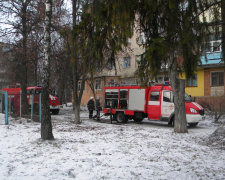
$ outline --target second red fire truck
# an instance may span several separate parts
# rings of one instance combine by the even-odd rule
[[[105,94],[103,112],[106,114],[112,113],[114,119],[121,123],[124,123],[128,121],[128,119],[134,119],[134,121],[139,122],[146,118],[150,120],[159,120],[166,121],[170,124],[173,124],[174,118],[174,111],[173,92],[171,86],[167,85],[160,84],[158,85],[150,86],[145,88],[138,86],[128,86],[106,87],[104,88]],[[186,112],[187,122],[189,126],[196,126],[200,120],[202,120],[204,116],[204,109],[197,103],[192,101],[192,98],[185,94],[185,108]]]
[[[21,88],[16,88],[16,87],[14,88],[4,88],[1,90],[8,92],[8,96],[11,102],[11,105],[16,113],[18,114],[20,109],[20,98]],[[27,100],[29,105],[31,106],[33,100],[34,106],[34,111],[38,112],[39,106],[39,94],[41,93],[41,89],[43,88],[36,86],[32,86],[34,87],[27,87]],[[52,113],[53,114],[58,114],[61,106],[60,102],[58,97],[51,95],[49,95],[49,100],[50,110]],[[32,93],[34,98],[32,101]]]

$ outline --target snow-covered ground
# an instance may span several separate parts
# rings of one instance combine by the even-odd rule
[[[82,125],[75,125],[72,121],[72,112],[71,107],[66,107],[61,111],[59,115],[52,116],[53,125],[54,141],[42,141],[40,138],[40,123],[36,122],[29,122],[25,119],[16,120],[12,119],[9,120],[9,125],[4,125],[4,116],[0,113],[0,179],[3,180],[50,179],[48,180],[57,179],[61,180],[66,179],[75,179],[79,180],[86,179],[162,179],[219,179],[225,179],[225,152],[220,146],[206,145],[204,143],[215,130],[219,126],[213,123],[209,117],[195,128],[189,128],[189,134],[177,134],[173,132],[173,128],[164,123],[160,123],[145,121],[141,124],[136,124],[132,122],[122,125],[111,124],[105,120],[104,123],[88,120],[88,114],[84,111],[80,112],[83,120]]]

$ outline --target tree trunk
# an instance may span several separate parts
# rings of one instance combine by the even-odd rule
[[[181,79],[177,79],[178,83],[174,86],[177,86],[174,91],[175,92],[174,95],[175,113],[174,128],[174,132],[183,133],[184,133],[188,132],[187,127],[186,115],[185,106],[185,95],[184,97],[185,91],[185,80]]]
[[[76,124],[80,124],[81,123],[80,116],[80,103],[76,100],[74,98],[74,108],[75,106],[74,113],[75,117],[74,122]]]
[[[22,10],[21,8],[22,14],[21,18],[22,22],[22,52],[21,67],[20,72],[22,75],[21,82],[22,100],[22,114],[23,114],[27,115],[29,111],[28,110],[27,93],[26,89],[27,87],[27,3],[23,3],[22,6]]]
[[[80,106],[81,98],[82,94],[80,89],[80,93],[79,94],[78,85],[79,80],[78,69],[78,59],[77,40],[78,37],[76,33],[77,17],[78,19],[77,12],[77,7],[81,6],[80,5],[80,1],[78,0],[72,0],[72,10],[73,22],[72,39],[72,62],[73,84],[73,103],[75,118],[74,122],[75,124],[79,124],[81,123],[80,116]]]
[[[34,63],[34,77],[35,85],[38,85],[38,72],[37,74],[38,70],[38,58],[37,55]]]
[[[96,94],[94,85],[95,85],[94,73],[92,71],[90,74],[89,83],[88,83],[91,90],[93,94],[95,100],[96,102]]]
[[[222,52],[223,62],[225,62],[225,1],[223,0],[221,2],[221,8],[222,22]]]
[[[44,140],[53,140],[54,138],[52,131],[52,127],[50,111],[49,102],[49,89],[50,69],[50,63],[51,43],[51,37],[50,32],[51,26],[52,6],[52,0],[47,0],[46,4],[45,21],[45,30],[44,43],[45,41],[44,52],[43,70],[42,77],[42,88],[43,92],[42,99],[42,115],[43,113],[41,124],[41,138]]]
[[[27,78],[25,77],[24,76],[22,80],[21,78],[21,89],[22,93],[21,95],[22,105],[21,110],[22,108],[22,115],[28,115],[29,111],[29,108],[27,98],[27,89],[26,91],[27,85]],[[23,72],[24,75],[28,73]],[[23,67],[22,69],[24,69]]]
[[[79,98],[78,93],[78,80],[76,75],[76,71],[75,70],[76,66],[74,66],[73,71],[73,108],[75,117],[74,122],[75,124],[79,124],[81,123],[80,118],[80,102],[78,96]]]
[[[174,123],[174,132],[181,133],[186,133],[188,132],[187,128],[187,124],[185,106],[185,80],[179,79],[178,78],[177,65],[177,61],[175,57],[171,57],[170,61],[169,62],[169,72],[170,80],[174,95],[175,114]]]
[[[60,99],[60,103],[62,104],[65,104],[66,103],[65,98],[65,89],[64,82],[62,86],[59,87],[61,87],[60,92],[60,97],[59,95]]]

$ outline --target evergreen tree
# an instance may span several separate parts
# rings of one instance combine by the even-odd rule
[[[106,22],[107,30],[107,39],[106,44],[109,44],[111,38],[115,40],[116,47],[121,47],[120,45],[126,45],[125,40],[132,35],[136,15],[137,18],[138,32],[145,34],[145,40],[142,45],[146,51],[140,56],[142,57],[139,65],[139,76],[145,85],[151,79],[156,77],[160,72],[163,66],[167,68],[169,76],[171,80],[171,85],[174,91],[175,117],[175,122],[174,131],[183,133],[187,132],[187,126],[185,110],[184,93],[185,84],[184,81],[178,78],[179,72],[184,71],[187,78],[192,78],[200,59],[200,46],[203,41],[206,28],[203,22],[200,22],[200,14],[207,8],[205,2],[206,1],[184,0],[167,0],[169,1],[154,0],[148,1],[144,0],[136,1],[130,0],[120,1],[106,0],[108,1],[94,0],[93,2],[94,10],[100,8],[104,11],[93,11],[93,14],[100,18],[99,19]],[[115,35],[119,35],[117,40],[114,37]]]
[[[184,71],[188,79],[192,77],[200,59],[200,43],[202,40],[204,29],[200,22],[200,18],[195,16],[199,13],[199,8],[195,0],[182,1],[178,0],[172,0],[162,3],[158,0],[149,2],[140,1],[140,30],[146,34],[146,43],[143,45],[146,50],[140,63],[139,75],[143,77],[146,73],[148,78],[155,78],[161,70],[162,65],[166,66],[174,93],[175,115],[174,123],[175,121],[174,130],[176,132],[187,132],[187,126],[185,110],[184,93],[185,85],[184,80],[178,78],[179,71]],[[145,65],[147,61],[148,66]],[[149,80],[146,78],[145,82]],[[182,60],[182,62],[178,61]]]

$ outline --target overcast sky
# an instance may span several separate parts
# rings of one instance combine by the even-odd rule
[[[11,19],[13,20],[13,17],[12,16],[6,17],[1,15],[1,11],[0,14],[0,42],[10,42],[8,43],[12,42],[13,38],[12,39],[12,35],[8,36],[2,36],[2,33],[7,29],[11,27],[10,25],[5,24],[6,20]],[[65,5],[66,9],[68,9],[71,13],[72,11],[72,7],[71,0],[64,0]],[[11,38],[12,40],[9,39]]]

